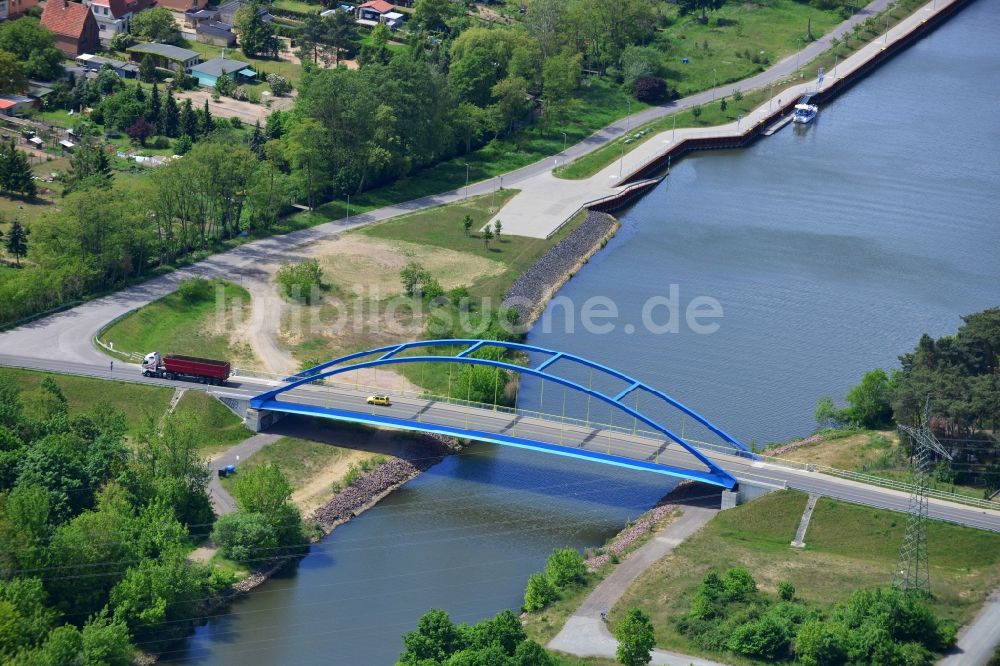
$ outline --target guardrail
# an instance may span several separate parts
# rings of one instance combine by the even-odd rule
[[[636,427],[635,421],[631,427],[623,425],[539,411],[480,402],[429,393],[425,391],[408,391],[352,382],[331,381],[328,377],[314,382],[310,385],[324,388],[386,394],[403,397],[409,395],[443,404],[487,410],[511,415],[517,418],[533,418],[549,422],[589,429],[597,429],[654,441],[660,444],[672,444],[659,433]],[[750,454],[726,445],[703,441],[684,436],[682,427],[681,437],[687,442],[700,448],[749,460],[754,460],[811,473],[819,473],[911,494],[915,488],[914,484],[859,472],[781,458],[760,453]],[[1000,510],[1000,503],[988,500],[927,488],[926,494],[933,498],[985,509]],[[233,370],[233,375],[287,383],[292,376],[238,368]],[[138,353],[112,349],[95,336],[95,343],[108,352],[132,362],[141,362],[143,357]]]

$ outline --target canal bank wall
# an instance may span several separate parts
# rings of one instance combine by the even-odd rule
[[[901,26],[911,22],[906,31],[880,46],[874,41],[876,48],[865,54],[871,44],[851,56],[837,67],[847,70],[844,76],[830,77],[828,85],[819,85],[812,91],[814,104],[824,104],[831,101],[861,81],[880,66],[906,49],[943,23],[968,4],[971,0],[954,0],[947,4],[943,0],[929,8],[925,6],[899,24]],[[668,169],[672,163],[695,151],[744,148],[754,143],[774,124],[792,112],[799,96],[807,91],[793,89],[782,93],[774,111],[749,121],[747,130],[733,132],[727,131],[732,125],[722,126],[718,135],[686,138],[631,170],[616,183],[615,188],[644,181]],[[851,59],[863,54],[865,56],[852,64]],[[929,9],[929,16],[919,17]],[[606,197],[594,203],[599,206]],[[650,138],[650,144],[655,140],[655,136]]]

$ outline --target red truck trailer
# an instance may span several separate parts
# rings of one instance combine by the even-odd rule
[[[145,356],[142,365],[142,374],[147,377],[158,377],[170,380],[179,379],[211,384],[216,385],[225,383],[231,375],[231,367],[229,362],[174,354],[166,354],[162,358],[158,352],[151,352]]]

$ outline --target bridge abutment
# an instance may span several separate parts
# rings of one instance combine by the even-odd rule
[[[265,410],[260,410],[254,409],[247,407],[244,419],[245,425],[257,434],[266,430],[283,418],[286,414]]]

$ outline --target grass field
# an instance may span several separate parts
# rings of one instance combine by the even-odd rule
[[[807,499],[803,493],[782,490],[718,515],[709,524],[677,548],[674,553],[653,565],[629,588],[610,614],[614,622],[630,607],[640,607],[652,616],[658,646],[690,654],[701,654],[676,628],[675,620],[687,612],[692,595],[703,576],[711,569],[721,571],[733,566],[747,566],[761,590],[774,595],[779,582],[790,581],[795,587],[797,597],[821,612],[827,611],[857,588],[890,585],[905,527],[903,514],[821,499],[817,504],[805,541],[807,546],[802,551],[789,547]],[[963,623],[971,619],[987,595],[1000,584],[1000,535],[934,521],[927,528],[933,599],[930,605],[939,616]],[[726,654],[725,659],[735,664],[752,663]]]
[[[44,377],[53,377],[67,398],[71,413],[81,413],[89,411],[103,401],[125,414],[130,435],[135,435],[146,426],[150,418],[159,419],[167,410],[173,393],[173,389],[91,378],[40,372],[10,368],[0,368],[0,377],[13,378],[24,392],[35,391]]]
[[[501,262],[508,267],[502,274],[475,281],[468,285],[472,296],[489,296],[494,304],[498,304],[511,284],[556,242],[567,234],[571,229],[569,224],[551,239],[539,239],[501,234],[500,242],[492,241],[488,250],[477,232],[493,215],[501,207],[519,191],[506,189],[496,195],[486,195],[402,216],[366,228],[360,232],[375,238],[401,241],[450,249]],[[462,222],[466,215],[472,216],[473,225],[470,236],[466,236]]]
[[[176,291],[129,314],[105,330],[101,336],[103,342],[113,341],[115,350],[144,354],[150,351],[184,354],[234,361],[238,358],[245,358],[248,352],[243,349],[234,349],[230,337],[232,320],[237,316],[232,310],[239,305],[240,316],[249,316],[250,296],[245,290],[231,283],[219,282],[214,298],[194,302],[184,301]]]
[[[200,448],[206,456],[222,451],[254,434],[245,426],[242,420],[217,400],[203,391],[190,390],[185,392],[175,408],[175,414],[188,415],[198,422],[198,432],[201,433]]]
[[[665,78],[676,86],[681,96],[748,77],[802,48],[843,21],[845,17],[836,11],[822,11],[808,4],[787,0],[773,0],[765,4],[727,3],[717,11],[710,13],[708,23],[702,23],[698,14],[680,15],[677,5],[666,5],[665,13],[671,25],[657,35],[655,45],[662,53]],[[682,58],[688,58],[688,64],[682,63]],[[812,35],[809,39],[810,22]]]
[[[279,467],[293,488],[299,488],[330,464],[349,456],[354,451],[329,444],[292,437],[283,437],[277,441],[264,447],[241,464],[242,469],[251,469],[259,465],[275,464]],[[224,479],[223,484],[231,483],[232,479]]]

